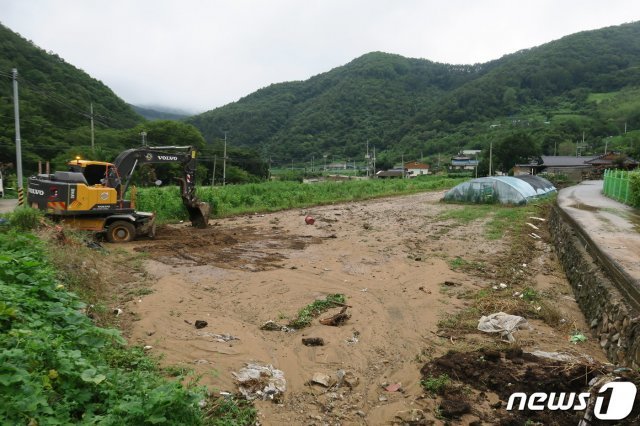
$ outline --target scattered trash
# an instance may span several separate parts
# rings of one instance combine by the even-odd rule
[[[198,333],[199,336],[212,337],[215,341],[219,342],[224,343],[235,340],[240,340],[239,338],[229,334],[219,334],[204,332],[206,333]]]
[[[549,352],[538,350],[531,352],[531,354],[538,357],[543,358],[566,362],[575,361],[576,358],[573,356],[565,353],[555,352]]]
[[[576,332],[570,336],[569,339],[570,342],[575,344],[580,343],[587,341],[587,337],[583,334],[579,332]]]
[[[508,287],[507,284],[503,283],[500,283],[499,286],[500,289],[506,289]]]
[[[352,337],[346,339],[346,343],[349,344],[355,344],[359,342],[358,336],[361,334],[357,331],[354,331]]]
[[[279,324],[272,320],[267,320],[260,328],[261,330],[270,331],[276,331],[293,332],[296,330],[295,329]]]
[[[276,369],[271,365],[265,366],[257,364],[249,363],[238,372],[232,373],[238,385],[239,390],[242,395],[249,400],[257,399],[268,400],[278,400],[280,395],[286,391],[286,381],[284,377],[284,373],[280,370]]]
[[[339,387],[345,384],[352,389],[356,387],[359,383],[359,379],[352,371],[348,370],[343,370],[341,369],[337,371],[338,382],[336,383]]]
[[[345,313],[348,308],[347,306],[344,306],[339,313],[327,318],[321,319],[320,322],[321,324],[331,326],[339,326],[345,323],[352,315]]]
[[[314,225],[315,221],[315,220],[312,216],[308,215],[309,216],[306,216],[304,220],[307,225]]]
[[[389,392],[394,392],[401,391],[402,389],[402,384],[400,383],[394,383],[385,387],[385,390]]]
[[[201,329],[207,326],[208,324],[208,322],[203,320],[196,320],[194,325],[196,329]]]
[[[144,351],[147,351],[152,349],[154,347],[150,345],[145,345],[143,348]]]
[[[184,322],[189,325],[193,325],[193,322],[187,319],[184,319]]]
[[[368,290],[368,288],[364,288],[359,291],[363,292],[367,292]]]
[[[546,219],[540,218],[539,217],[535,217],[532,216],[528,218],[531,219],[543,222],[547,220]]]
[[[526,223],[526,224],[535,230],[540,230],[538,229],[540,228],[535,225],[531,223],[527,222]]]
[[[121,315],[123,312],[123,310],[119,308],[117,308],[113,310],[113,314],[114,312],[115,316],[117,316]]]
[[[399,419],[402,424],[422,424],[426,419],[424,411],[417,409],[413,409],[409,410],[400,411],[396,412],[395,417]]]
[[[87,241],[86,244],[87,247],[93,249],[100,250],[104,250],[104,247],[99,243],[95,241]]]
[[[312,379],[309,381],[313,384],[319,384],[327,388],[332,386],[335,382],[331,377],[332,376],[322,373],[316,372],[315,374],[314,372]]]
[[[540,239],[542,238],[538,235],[532,232],[533,233],[531,233],[528,235],[535,239]]]
[[[529,328],[529,325],[526,319],[520,316],[511,315],[503,312],[490,314],[489,316],[482,316],[479,321],[478,330],[490,333],[500,333],[501,337],[506,338],[509,343],[515,342],[515,338],[513,337],[512,333],[519,329],[525,328]]]
[[[324,346],[324,340],[321,338],[316,338],[310,337],[312,338],[302,338],[302,343],[306,346]]]

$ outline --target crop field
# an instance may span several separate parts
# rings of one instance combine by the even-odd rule
[[[355,201],[393,195],[410,194],[423,191],[430,191],[450,188],[461,182],[462,178],[434,177],[407,179],[328,182],[305,184],[296,182],[282,181],[219,187],[198,187],[197,194],[200,200],[209,203],[212,207],[212,215],[216,217],[224,217],[238,214],[264,212],[272,212],[281,210],[350,201]],[[155,211],[160,222],[186,220],[187,216],[177,187],[166,187],[162,188],[139,188],[137,199],[137,209],[144,211]]]

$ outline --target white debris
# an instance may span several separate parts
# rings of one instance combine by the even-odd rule
[[[540,228],[535,225],[531,223],[527,222],[526,223],[526,224],[535,230],[540,230],[538,229]]]
[[[512,343],[515,342],[515,338],[513,337],[512,333],[519,329],[529,328],[529,325],[526,319],[520,316],[511,315],[503,312],[498,312],[480,318],[478,326],[478,330],[490,333],[500,333],[502,338],[506,338],[508,342]]]
[[[249,363],[238,372],[232,373],[238,384],[239,391],[249,400],[257,399],[268,400],[273,400],[286,391],[286,382],[282,371],[275,368],[271,365],[266,366]]]
[[[543,222],[547,220],[546,219],[540,218],[539,217],[535,217],[532,216],[528,218],[531,219]]]

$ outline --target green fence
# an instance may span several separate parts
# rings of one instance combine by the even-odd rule
[[[629,205],[630,197],[630,179],[629,172],[618,170],[606,170],[604,174],[604,178],[603,193],[608,197]]]

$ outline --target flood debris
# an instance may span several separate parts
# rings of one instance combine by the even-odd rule
[[[324,373],[323,373],[318,372],[314,373],[310,381],[310,384],[318,384],[324,387],[328,388],[332,386],[336,383],[334,379],[329,375]]]
[[[241,340],[237,337],[229,334],[220,334],[205,332],[203,333],[198,333],[199,336],[211,337],[215,341],[219,342],[224,343],[236,340]]]
[[[315,220],[312,216],[308,215],[307,215],[304,220],[307,225],[314,225],[315,221]]]
[[[384,388],[387,392],[391,392],[391,393],[400,391],[401,393],[402,389],[402,384],[400,383],[393,383],[384,387]]]
[[[306,338],[302,338],[302,341],[303,345],[308,346],[324,346],[325,342],[324,342],[323,338],[313,337],[310,337]]]
[[[284,374],[281,370],[276,369],[271,365],[263,365],[251,363],[246,363],[248,364],[237,372],[231,372],[237,382],[240,393],[249,400],[259,399],[266,400],[278,401],[280,397],[286,390],[286,382]]]
[[[489,333],[500,333],[502,339],[506,339],[509,343],[514,343],[515,339],[512,334],[519,329],[528,329],[530,327],[526,319],[520,316],[512,315],[502,312],[498,312],[480,318],[477,329]]]
[[[277,331],[292,332],[296,330],[294,329],[280,324],[272,320],[268,320],[260,326],[260,330],[269,331]]]
[[[324,325],[331,326],[339,326],[345,323],[349,318],[350,320],[351,315],[347,313],[348,306],[344,306],[340,311],[340,312],[332,316],[322,319],[320,319],[320,323]]]
[[[208,324],[208,322],[203,320],[196,320],[194,325],[196,329],[200,329],[205,328]]]
[[[341,369],[337,371],[337,386],[340,387],[346,385],[352,389],[359,385],[359,379],[353,371]]]

